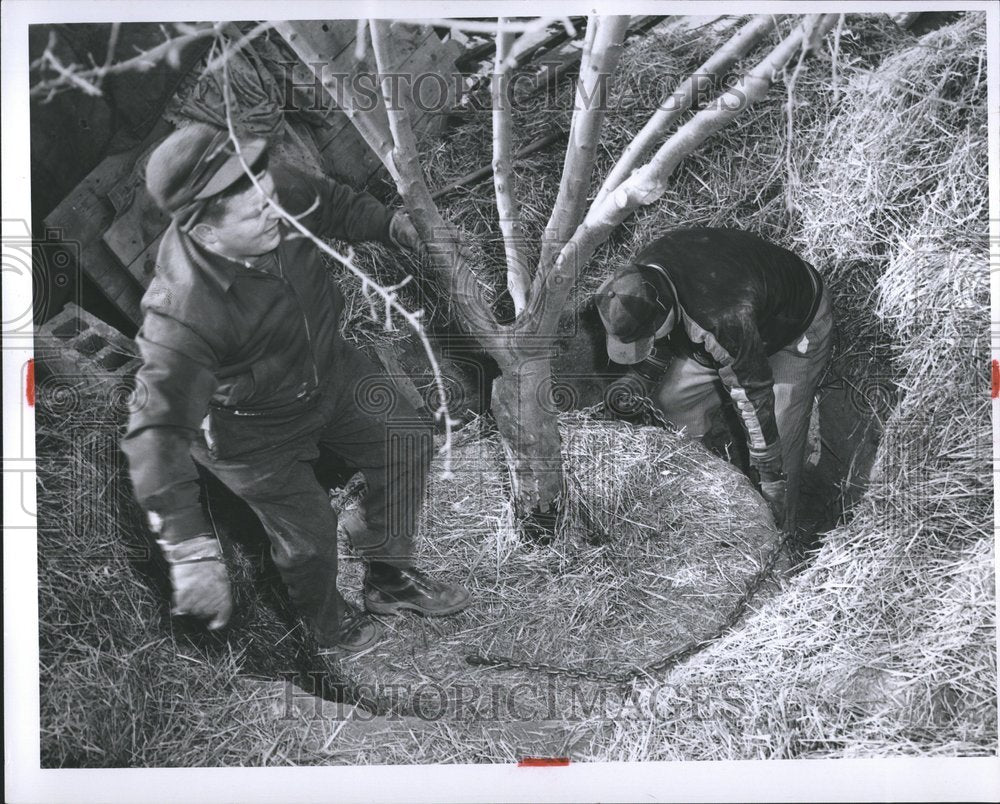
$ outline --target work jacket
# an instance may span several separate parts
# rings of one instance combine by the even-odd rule
[[[677,229],[650,244],[635,257],[634,262],[651,270],[643,272],[655,286],[665,282],[677,302],[678,321],[670,333],[655,342],[654,363],[662,376],[671,357],[689,357],[717,371],[739,414],[748,439],[751,462],[759,469],[776,472],[781,466],[780,444],[774,411],[773,378],[768,356],[795,342],[809,328],[820,302],[823,282],[814,268],[795,254],[746,231],[716,228]],[[642,373],[651,379],[647,368]]]
[[[136,340],[143,362],[137,374],[135,399],[123,445],[138,501],[158,524],[161,538],[172,542],[210,532],[200,507],[197,472],[189,454],[192,441],[202,430],[211,456],[225,461],[277,447],[318,426],[317,399],[325,384],[337,375],[338,334],[343,298],[323,263],[317,246],[282,225],[285,234],[277,248],[249,266],[206,250],[173,224],[165,234],[158,252],[156,274],[142,300],[143,322]],[[318,208],[301,221],[317,236],[355,241],[376,240],[388,243],[391,212],[372,197],[331,180],[312,179],[300,174],[273,170],[279,203],[289,212],[302,212],[318,199]]]

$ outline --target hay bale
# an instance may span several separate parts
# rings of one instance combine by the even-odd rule
[[[500,447],[495,436],[471,430],[453,455],[453,478],[434,475],[417,550],[422,564],[468,586],[474,603],[459,616],[438,620],[413,617],[387,619],[387,639],[367,653],[343,661],[344,669],[384,711],[420,715],[428,695],[453,720],[482,720],[495,704],[492,696],[521,684],[516,706],[523,718],[558,718],[544,672],[470,667],[465,661],[466,654],[501,654],[522,661],[604,674],[636,672],[680,647],[714,634],[779,540],[767,507],[745,477],[689,439],[659,428],[637,427],[567,413],[560,419],[569,489],[566,521],[553,546],[534,550],[519,534]],[[342,569],[344,591],[361,588],[361,566],[347,558]],[[564,687],[576,678],[561,676],[557,682]]]

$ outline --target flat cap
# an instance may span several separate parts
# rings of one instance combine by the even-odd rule
[[[225,190],[243,176],[245,172],[227,131],[205,123],[194,122],[173,132],[156,147],[149,159],[146,169],[146,186],[152,198],[166,212],[175,218],[190,210],[193,204],[207,199]],[[247,165],[252,166],[267,149],[268,141],[263,138],[249,138],[240,142],[240,150]]]

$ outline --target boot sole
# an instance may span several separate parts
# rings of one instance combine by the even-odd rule
[[[404,601],[389,603],[376,602],[365,599],[365,607],[370,613],[385,615],[395,615],[405,611],[412,611],[430,617],[446,616],[457,613],[469,605],[470,597],[468,596],[462,600],[446,608],[441,609],[429,610],[412,603]]]
[[[364,651],[381,641],[384,635],[384,630],[380,625],[376,625],[375,632],[372,637],[364,643],[359,645],[339,645],[322,648],[317,652],[334,657],[340,654],[356,654]]]

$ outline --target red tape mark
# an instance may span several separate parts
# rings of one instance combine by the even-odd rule
[[[991,394],[993,399],[1000,397],[1000,360],[993,359],[991,365],[991,373],[992,383]]]
[[[518,767],[563,767],[570,765],[570,759],[567,757],[524,757],[518,761]]]
[[[26,365],[25,393],[27,404],[33,408],[35,401],[34,365],[34,359],[29,359]]]

